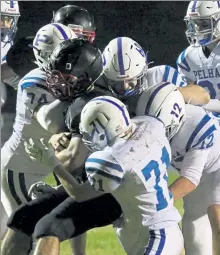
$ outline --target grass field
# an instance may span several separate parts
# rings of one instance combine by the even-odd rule
[[[90,255],[125,255],[125,253],[121,247],[115,234],[114,231],[111,226],[106,226],[108,227],[93,229],[88,232],[87,245],[87,254]],[[70,242],[66,241],[62,243],[61,250],[61,255],[70,255],[72,254],[70,248],[69,243]],[[183,213],[182,201],[178,201],[175,205],[182,215]],[[177,174],[173,173],[169,175],[169,183],[171,183],[177,178]],[[53,177],[47,179],[48,184],[54,184],[53,181]]]

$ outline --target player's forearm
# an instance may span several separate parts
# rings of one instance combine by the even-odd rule
[[[218,99],[211,99],[208,104],[203,105],[203,108],[207,110],[220,113],[220,100]]]
[[[66,107],[67,107],[67,103],[61,102],[60,100],[56,100],[51,103],[39,105],[34,110],[34,116],[42,127],[49,132],[53,134],[59,133],[65,126],[63,115],[63,113]]]
[[[73,137],[72,137],[70,142],[68,148],[56,153],[57,158],[61,161],[66,170],[72,174],[74,173],[74,169],[78,169],[83,167],[85,162],[89,155],[89,151],[88,150],[83,143],[81,139],[81,137],[75,136]]]
[[[194,190],[196,189],[196,185],[186,178],[184,177],[179,177],[177,180],[172,183],[169,187],[169,189],[173,195],[175,201],[176,200],[181,199],[185,196],[190,193]]]
[[[55,174],[57,174],[58,177],[62,185],[70,196],[74,198],[77,202],[82,202],[87,200],[92,199],[101,195],[103,195],[104,194],[97,191],[91,186],[89,182],[87,182],[84,184],[79,184],[75,178],[68,172],[64,169],[62,165],[56,165],[53,170]]]
[[[1,64],[1,81],[5,81],[3,80],[8,79],[12,77],[16,76],[16,74],[10,66],[9,67],[6,61],[5,63]]]
[[[210,96],[208,92],[203,88],[197,85],[189,85],[185,87],[178,88],[179,90],[182,94],[186,103],[188,103],[196,105],[201,105],[208,104],[210,100]]]
[[[53,171],[58,177],[61,182],[62,186],[64,187],[69,194],[69,195],[73,196],[74,192],[72,191],[76,190],[81,189],[81,186],[71,174],[65,170],[65,168],[61,165],[63,164],[57,164],[59,165],[54,165]]]

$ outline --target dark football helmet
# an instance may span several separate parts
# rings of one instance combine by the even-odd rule
[[[78,37],[82,37],[82,36],[92,42],[94,41],[96,34],[96,29],[94,21],[94,17],[85,9],[81,7],[73,5],[68,5],[61,8],[53,14],[53,18],[52,22],[55,23],[60,23],[65,25],[73,29],[73,30]]]
[[[49,62],[47,73],[47,85],[52,94],[57,98],[61,100],[71,100],[82,95],[85,91],[89,91],[93,85],[96,80],[101,76],[103,69],[103,59],[100,50],[91,44],[89,41],[82,38],[76,38],[74,39],[70,39],[63,42],[55,48],[50,57]]]

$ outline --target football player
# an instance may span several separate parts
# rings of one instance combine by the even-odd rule
[[[1,102],[1,108],[3,107],[7,99],[7,89],[6,84],[13,86],[17,86],[19,81],[19,77],[8,67],[6,60],[6,55],[12,44],[17,30],[17,23],[20,16],[19,7],[17,1],[1,1],[1,84],[0,88]],[[7,215],[4,208],[1,202],[1,240],[5,232],[6,228]],[[7,139],[5,133],[7,132],[4,128],[4,113],[1,113],[1,134],[4,133],[4,135],[1,135],[1,141],[2,143]],[[14,119],[14,114],[9,114],[7,120],[8,122],[13,123]]]
[[[53,18],[51,23],[59,23],[67,26],[71,28],[75,34],[79,37],[83,37],[91,42],[93,42],[96,36],[96,29],[93,15],[83,8],[75,5],[68,5],[61,8],[55,12],[53,12]],[[7,55],[7,61],[12,69],[21,77],[22,77],[32,70],[37,67],[35,63],[35,59],[31,45],[33,44],[34,37],[30,36],[23,38],[19,38],[14,44],[9,51]]]
[[[6,142],[1,150],[1,200],[8,215],[10,215],[21,203],[30,201],[27,191],[33,183],[43,179],[52,171],[39,162],[33,162],[24,150],[24,141],[29,138],[38,139],[41,137],[45,137],[50,138],[51,134],[55,132],[64,125],[63,120],[62,109],[54,108],[57,110],[56,115],[50,116],[49,119],[45,119],[46,111],[57,104],[56,98],[48,88],[46,84],[46,74],[44,69],[40,68],[33,70],[21,79],[18,87],[16,117],[14,125],[14,130],[8,141]],[[55,23],[45,26],[39,30],[34,40],[34,44],[36,56],[41,55],[37,60],[41,67],[47,60],[48,56],[57,45],[70,38],[76,38],[76,36],[71,29],[61,24]],[[55,122],[50,120],[60,114],[61,118],[61,122],[58,117]],[[39,108],[42,103],[47,104],[43,107]],[[3,241],[2,250],[5,247]],[[5,239],[7,241],[7,235]]]
[[[15,87],[17,86],[20,79],[18,75],[10,68],[6,60],[6,55],[13,43],[14,38],[17,30],[17,23],[20,17],[19,6],[17,1],[1,1],[1,84],[0,88],[1,92],[1,109],[7,100],[7,95],[8,85]],[[1,126],[3,135],[1,140],[3,144],[8,138],[7,131],[8,125],[4,129],[4,123],[5,112],[1,116]],[[14,120],[15,114],[7,114],[7,122],[10,123],[10,127],[11,129]]]
[[[58,11],[53,14],[53,17],[52,22],[59,23],[63,24],[71,28],[78,37],[81,37],[89,40],[92,44],[95,39],[96,35],[96,28],[93,15],[83,8],[75,5],[66,5],[68,6],[61,7]]]
[[[185,253],[188,255],[220,254],[220,201],[219,197],[220,191],[220,152],[219,148],[220,132],[218,121],[212,117],[201,107],[188,104],[184,104],[180,94],[176,87],[168,83],[164,83],[153,87],[147,91],[142,93],[137,108],[136,115],[149,114],[162,120],[166,128],[167,136],[170,141],[171,149],[173,154],[171,163],[180,173],[180,177],[169,187],[175,200],[183,198],[184,202],[184,214],[182,223],[185,246]],[[203,216],[208,214],[209,224],[207,228],[207,224],[202,225],[198,223]],[[209,229],[211,225],[211,237],[207,236],[210,234]],[[212,242],[213,244],[213,253],[212,250]]]
[[[178,56],[177,63],[178,71],[187,78],[188,84],[195,83],[209,91],[211,99],[209,103],[203,107],[206,109],[215,112],[219,112],[220,108],[220,33],[220,1],[191,1],[189,4],[186,15],[184,19],[187,27],[186,36],[190,45]],[[219,115],[214,113],[217,117]]]
[[[186,87],[187,84],[184,76],[180,74],[172,67],[166,65],[156,66],[148,69],[148,61],[144,49],[136,42],[130,38],[124,37],[120,37],[112,40],[106,47],[103,52],[104,64],[104,73],[106,78],[106,82],[113,95],[125,101],[130,106],[129,112],[135,114],[137,104],[140,94],[152,86],[159,83],[168,81],[177,86],[179,91],[181,92],[186,102],[190,102],[192,104],[201,105],[206,104],[209,100],[209,95],[207,91],[199,86],[191,84],[192,85]]]
[[[163,123],[152,117],[141,117],[131,120],[124,104],[117,99],[112,97],[102,96],[93,99],[82,109],[80,127],[84,142],[89,149],[96,152],[92,153],[87,160],[85,166],[88,179],[91,185],[100,193],[112,193],[121,206],[123,214],[115,223],[116,231],[123,246],[127,254],[160,254],[179,255],[183,247],[183,241],[182,234],[178,225],[181,218],[177,210],[174,206],[172,196],[168,190],[167,175],[167,168],[170,164],[171,152],[168,140],[167,140]],[[42,145],[31,146],[35,150],[41,149],[43,156],[47,162],[62,171],[62,166],[60,162],[56,160],[53,150],[45,145],[42,140]],[[173,244],[173,238],[175,238],[175,247]],[[76,195],[76,200],[80,199]]]

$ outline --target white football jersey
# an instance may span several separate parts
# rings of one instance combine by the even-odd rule
[[[190,80],[206,89],[210,93],[211,99],[220,99],[220,42],[214,49],[207,59],[203,52],[202,47],[196,47],[190,46],[185,50],[181,53],[177,60],[178,71],[185,76]]]
[[[204,109],[198,106],[190,105],[186,105],[186,120],[176,135],[172,139],[170,143],[172,151],[172,159],[171,163],[176,169],[181,170],[181,176],[187,177],[189,179],[196,185],[198,185],[202,176],[220,169],[220,151],[219,147],[220,141],[220,128],[217,120],[212,118],[206,113]]]
[[[29,140],[29,138],[39,141],[40,138],[44,138],[48,141],[51,136],[51,134],[41,127],[41,126],[33,116],[33,111],[39,104],[52,102],[56,99],[52,95],[48,90],[46,85],[46,81],[45,72],[38,68],[33,70],[23,77],[20,82],[18,86],[17,99],[16,112],[16,116],[15,121],[13,127],[13,132],[10,138],[4,145],[1,151],[1,168],[7,168],[16,171],[26,173],[47,174],[52,171],[38,161],[33,162],[25,151],[24,142]]]
[[[151,87],[160,83],[165,82],[169,82],[177,86],[178,87],[183,87],[187,86],[187,82],[184,75],[178,73],[178,71],[172,67],[167,65],[159,65],[161,66],[156,66],[148,69],[147,74],[147,78],[148,86]],[[136,116],[136,110],[137,104],[141,96],[142,95],[135,95],[137,96],[128,97],[122,101],[124,102],[128,108],[131,117],[132,116]]]
[[[153,86],[159,83],[166,82],[170,82],[175,85],[179,87],[182,87],[187,85],[187,83],[184,75],[180,74],[176,69],[170,66],[166,65],[162,65],[158,66],[154,66],[156,67],[149,68],[147,72],[148,76],[147,78],[149,87]]]
[[[167,169],[170,163],[171,151],[169,143],[165,135],[165,131],[163,123],[154,117],[145,116],[132,119],[135,124],[135,132],[129,140],[118,139],[111,147],[107,147],[102,151],[96,152],[90,155],[86,162],[85,166],[89,182],[98,190],[109,193],[112,193],[122,207],[124,222],[117,226],[117,232],[124,248],[128,254],[144,254],[148,239],[149,229],[156,230],[168,227],[178,223],[182,218],[174,206],[172,195],[168,189],[168,181]]]

